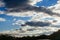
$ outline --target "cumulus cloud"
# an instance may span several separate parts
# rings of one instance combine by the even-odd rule
[[[4,18],[0,18],[0,22],[5,21],[7,20]]]

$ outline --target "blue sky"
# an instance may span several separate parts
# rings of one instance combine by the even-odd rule
[[[0,14],[0,18],[5,18],[7,21],[2,22],[1,20],[0,25],[0,31],[8,30],[20,28],[20,27],[16,25],[14,26],[11,24],[13,23],[17,20],[13,21],[14,19],[21,20],[28,20],[32,18],[30,17],[18,17],[8,16],[4,14]],[[36,4],[34,5],[39,6],[43,6],[48,7],[56,4],[57,2],[57,0],[44,0],[40,2],[39,2]],[[5,7],[0,7],[0,11],[2,11],[6,10]]]
[[[40,6],[48,7],[56,4],[57,2],[57,0],[44,0],[40,2],[39,2],[35,5]]]
[[[2,22],[0,22],[0,31],[9,30],[13,29],[17,29],[21,27],[20,26],[14,25],[11,24],[18,20],[28,20],[32,18],[30,17],[16,17],[8,16],[4,14],[2,14],[1,13],[0,18],[4,18],[8,21]],[[16,20],[14,22],[14,19],[18,19]]]

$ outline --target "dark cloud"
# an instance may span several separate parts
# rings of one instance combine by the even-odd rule
[[[19,7],[26,6],[28,4],[29,0],[2,0],[5,2],[6,6],[6,7],[11,8]]]
[[[35,27],[40,26],[42,27],[51,25],[51,23],[47,22],[36,22],[30,21],[32,22],[27,22],[24,24],[20,26],[27,26],[25,25],[33,26],[37,26]]]

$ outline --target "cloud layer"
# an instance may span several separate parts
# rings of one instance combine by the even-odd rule
[[[54,27],[36,27],[26,26],[21,29],[19,30],[14,30],[8,31],[0,32],[0,34],[8,34],[12,36],[19,37],[23,37],[26,36],[24,37],[29,36],[39,36],[45,34],[45,35],[49,35],[53,33],[54,32],[58,31],[60,28]],[[48,31],[47,32],[47,30],[48,30]]]
[[[19,35],[24,36],[30,35],[29,36],[37,34],[38,35],[44,34],[48,35],[60,29],[60,28],[56,27],[51,26],[53,27],[49,26],[52,24],[53,25],[55,23],[59,23],[60,21],[60,15],[57,11],[58,8],[59,9],[58,7],[60,6],[56,7],[58,6],[53,6],[48,8],[42,7],[38,7],[34,6],[34,4],[40,1],[43,1],[41,0],[33,0],[35,1],[29,0],[15,0],[17,1],[13,0],[14,1],[10,0],[4,0],[5,4],[5,5],[7,9],[6,13],[3,13],[6,15],[16,17],[28,17],[29,16],[33,18],[30,20],[28,20],[28,22],[22,20],[14,21],[16,22],[12,24],[15,25],[20,25],[22,26],[22,29],[20,29],[12,31],[2,32],[5,33],[10,34],[16,36],[21,36]],[[45,19],[45,23],[43,20],[43,22],[39,19],[41,18],[45,18],[46,17],[51,17],[56,18],[58,22],[54,22],[52,21],[51,23],[51,20],[49,21],[50,20],[46,21]],[[59,5],[58,4],[60,5],[59,1],[60,3],[60,0],[57,2],[59,3],[55,5]],[[3,18],[0,19],[1,21],[2,19]],[[56,11],[54,11],[55,9]],[[24,24],[22,25],[20,24]],[[41,16],[41,14],[42,14],[42,15]],[[38,27],[37,28],[37,26],[38,26]]]
[[[53,12],[49,9],[44,7],[36,7],[37,6],[31,5],[31,4],[36,4],[38,2],[42,1],[42,0],[33,0],[33,1],[32,0],[16,0],[15,2],[14,0],[12,1],[12,0],[10,0],[8,1],[8,0],[3,0],[7,9],[7,15],[10,15],[10,16],[30,16],[30,14],[33,15],[36,12],[38,13],[39,12],[40,13],[40,12],[43,12],[45,14],[45,13],[49,15],[52,16],[52,15],[56,15],[59,16],[59,14],[57,14],[57,13]],[[17,12],[19,12],[18,14]],[[30,4],[30,3],[32,3]]]

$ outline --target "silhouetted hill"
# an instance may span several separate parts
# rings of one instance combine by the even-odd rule
[[[60,30],[56,32],[55,32],[48,37],[52,40],[60,40]]]
[[[27,36],[28,37],[24,37],[20,38],[22,37],[18,38],[19,37],[14,37],[7,35],[0,35],[0,40],[34,40],[43,39],[47,39],[48,36],[44,35],[43,35],[36,37],[35,36],[31,37]]]

